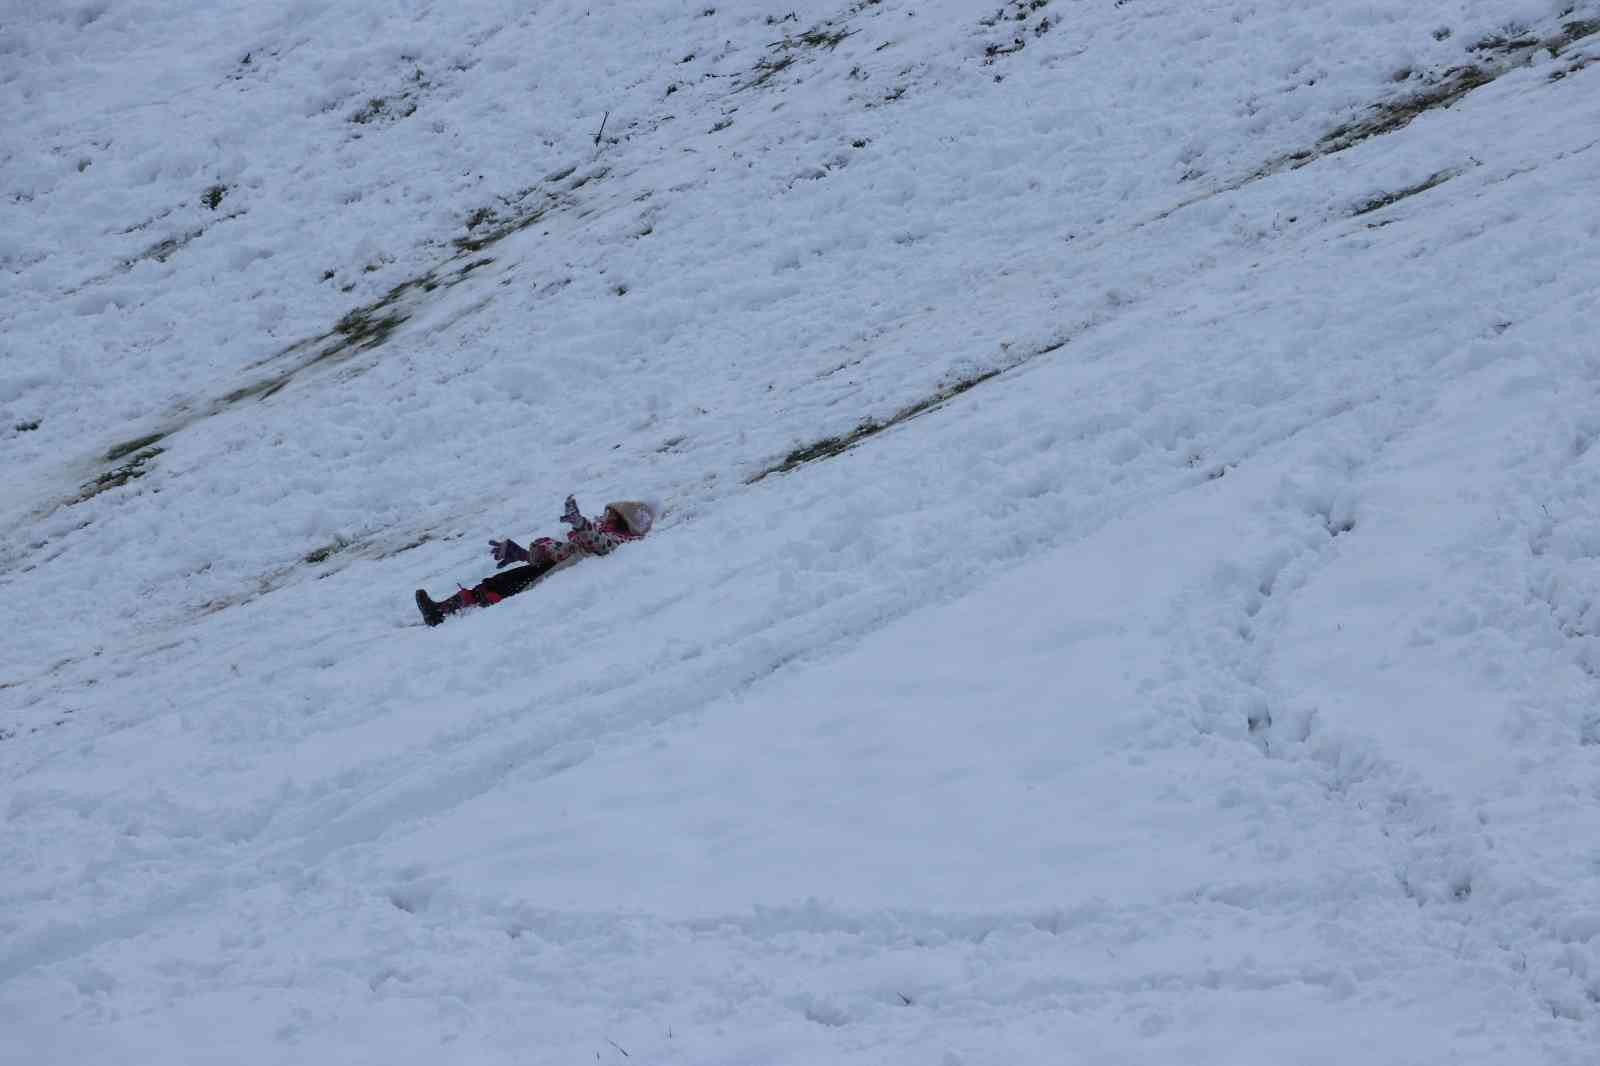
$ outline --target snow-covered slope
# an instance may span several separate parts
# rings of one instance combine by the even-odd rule
[[[1600,9],[1594,2],[1177,3],[1172,0],[790,3],[94,3],[0,12],[0,448],[0,585],[11,619],[0,655],[0,1053],[27,1062],[1363,1062],[1591,1062],[1600,1040],[1600,287]],[[567,491],[594,510],[616,496],[657,496],[668,511],[654,535],[503,604],[424,629],[410,598],[486,574],[488,537],[552,531]]]

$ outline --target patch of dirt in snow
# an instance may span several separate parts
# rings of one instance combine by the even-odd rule
[[[1324,135],[1313,152],[1287,157],[1296,166],[1312,159],[1341,151],[1365,140],[1397,131],[1429,111],[1449,107],[1472,91],[1487,85],[1513,70],[1527,65],[1541,49],[1553,57],[1560,57],[1574,42],[1600,32],[1600,19],[1567,22],[1556,32],[1542,39],[1528,33],[1509,40],[1502,38],[1485,38],[1469,49],[1482,57],[1479,62],[1452,68],[1432,77],[1424,77],[1425,87],[1420,90],[1370,106],[1367,115],[1358,120],[1341,125]]]
[[[1030,38],[1039,38],[1050,32],[1057,24],[1045,10],[1051,0],[1012,0],[978,22],[981,28],[993,31],[983,49],[983,66],[990,66],[1000,59],[1022,51]]]
[[[1045,345],[1006,365],[981,371],[940,386],[932,394],[903,407],[882,419],[869,416],[848,432],[823,438],[795,448],[785,455],[783,459],[766,466],[745,479],[747,484],[754,484],[773,474],[787,473],[801,466],[840,455],[884,431],[939,408],[952,399],[978,386],[1044,355],[1050,354],[1066,346],[1068,339],[1061,339]]]
[[[482,206],[470,213],[466,220],[467,235],[455,239],[453,244],[460,253],[475,253],[541,221],[552,211],[562,207],[577,207],[569,195],[594,182],[603,179],[611,172],[607,166],[590,167],[580,174],[575,166],[551,174],[545,180],[546,184],[566,183],[561,189],[553,191],[531,186],[511,195],[497,198],[499,206]]]
[[[1370,198],[1357,206],[1352,212],[1352,216],[1359,216],[1377,211],[1388,206],[1437,187],[1464,172],[1461,168],[1448,168],[1437,172],[1420,182],[1389,193]]]
[[[287,368],[233,390],[205,404],[199,414],[173,414],[174,425],[110,447],[101,460],[115,465],[82,486],[77,494],[64,502],[67,506],[79,504],[148,474],[148,464],[164,451],[155,445],[192,424],[222,412],[247,399],[267,400],[309,369],[349,359],[356,354],[380,347],[389,340],[395,329],[411,318],[419,295],[457,286],[477,270],[495,261],[483,256],[446,272],[433,271],[395,286],[376,301],[348,311],[328,333],[297,342],[255,366],[259,367],[297,355],[303,356]]]
[[[1241,189],[1284,172],[1299,169],[1376,137],[1398,132],[1423,114],[1448,108],[1473,91],[1490,84],[1511,71],[1527,66],[1542,49],[1554,58],[1564,55],[1574,43],[1600,33],[1600,20],[1579,20],[1563,23],[1557,31],[1544,37],[1522,35],[1510,40],[1486,38],[1468,50],[1481,57],[1476,61],[1429,74],[1403,70],[1404,81],[1420,81],[1421,88],[1366,106],[1364,117],[1339,124],[1321,137],[1315,145],[1278,156],[1248,174],[1183,200],[1133,228],[1164,220],[1189,207]],[[1352,214],[1360,215],[1429,189],[1460,174],[1461,170],[1437,172],[1420,184],[1395,191],[1389,198],[1379,197],[1359,206]],[[1553,82],[1584,68],[1590,59],[1584,56],[1549,77]],[[1182,180],[1190,180],[1194,175],[1186,174]]]

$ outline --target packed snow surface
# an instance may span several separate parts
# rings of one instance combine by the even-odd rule
[[[1592,0],[831,0],[384,3],[87,0],[0,8],[0,596],[0,1061],[22,1063],[941,1063],[1558,1063],[1600,1062],[1600,4]],[[659,498],[666,511],[651,537],[554,575],[528,594],[424,628],[411,600],[488,574],[487,539],[551,533],[569,491],[593,514],[611,498]]]

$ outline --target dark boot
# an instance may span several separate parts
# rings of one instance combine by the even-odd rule
[[[437,626],[443,621],[445,614],[444,605],[431,600],[424,589],[418,589],[415,593],[415,600],[427,626]]]
[[[466,607],[495,601],[483,596],[476,591],[463,588],[455,594],[442,601],[432,601],[423,589],[418,589],[415,594],[416,602],[425,622],[429,626],[438,626],[448,614],[452,614]]]

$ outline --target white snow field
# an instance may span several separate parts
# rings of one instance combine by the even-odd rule
[[[13,3],[0,6],[0,598],[0,1063],[61,1064],[1500,1064],[1600,1063],[1600,0],[570,0]],[[553,534],[568,491],[592,514],[611,498],[657,498],[666,512],[651,537],[429,630],[411,601],[490,574],[489,537]]]

